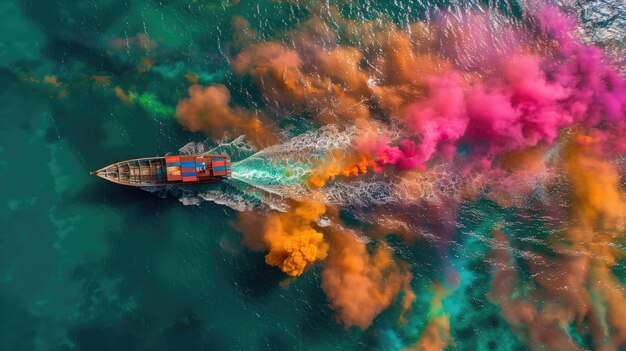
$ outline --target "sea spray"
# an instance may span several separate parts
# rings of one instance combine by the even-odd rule
[[[341,130],[335,126],[327,126],[320,129],[302,134],[291,139],[284,143],[272,146],[262,150],[241,161],[232,164],[232,178],[246,183],[252,186],[277,195],[298,200],[304,199],[310,195],[310,190],[306,185],[305,180],[312,170],[315,164],[321,161],[330,150],[345,150],[352,146],[356,129],[352,127]]]

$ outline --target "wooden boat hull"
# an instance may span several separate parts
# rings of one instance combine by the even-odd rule
[[[117,162],[90,173],[106,180],[122,185],[138,187],[161,187],[165,186],[194,184],[220,181],[230,176],[230,158],[226,155],[178,155],[162,157],[153,157],[133,159]]]

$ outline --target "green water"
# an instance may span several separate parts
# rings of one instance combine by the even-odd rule
[[[114,160],[175,150],[190,139],[175,123],[162,124],[140,109],[117,106],[96,91],[71,91],[71,99],[60,101],[27,84],[5,69],[2,73],[2,107],[5,125],[1,132],[3,141],[1,170],[4,199],[0,219],[3,224],[0,273],[1,348],[8,350],[78,349],[82,350],[147,349],[189,350],[198,349],[278,349],[301,348],[330,349],[337,345],[352,346],[364,336],[359,333],[349,334],[336,324],[319,285],[319,276],[314,272],[292,283],[285,290],[277,284],[285,278],[280,271],[265,265],[263,255],[246,251],[240,243],[240,237],[228,224],[235,219],[232,209],[209,203],[199,206],[184,206],[174,198],[163,199],[144,191],[104,183],[88,175],[88,171]]]
[[[198,206],[184,206],[173,196],[164,199],[145,191],[109,184],[88,175],[89,171],[122,159],[175,152],[189,141],[205,141],[203,135],[185,132],[172,117],[173,107],[186,92],[185,71],[196,71],[202,83],[223,79],[223,61],[215,49],[218,37],[229,34],[219,28],[235,10],[208,1],[205,8],[184,1],[161,3],[150,1],[61,1],[57,2],[3,1],[0,47],[0,108],[3,126],[0,130],[0,187],[2,191],[0,265],[0,350],[224,350],[269,349],[274,350],[355,348],[370,336],[357,331],[347,332],[336,323],[320,286],[320,276],[316,270],[282,288],[279,283],[286,278],[279,270],[265,265],[262,253],[252,253],[241,246],[240,235],[229,226],[236,216],[230,208],[206,202]],[[171,62],[156,65],[149,73],[138,73],[135,68],[141,55],[132,50],[108,56],[102,43],[109,35],[122,38],[146,31],[168,50]],[[125,104],[113,94],[113,85],[135,94],[137,103]],[[99,86],[87,78],[92,75],[109,75],[111,86]],[[42,83],[45,76],[57,76],[63,87]],[[268,4],[268,12],[273,7],[288,11],[291,5]],[[241,4],[245,11],[255,10],[255,4]],[[192,56],[179,56],[182,51],[192,51]],[[58,95],[63,88],[68,92],[64,99]],[[33,83],[27,77],[35,77],[41,82]]]
[[[184,206],[178,198],[111,184],[90,176],[88,172],[119,160],[176,152],[189,142],[204,143],[204,134],[186,132],[174,118],[175,105],[186,96],[191,72],[201,84],[226,83],[236,104],[253,109],[264,104],[249,82],[230,73],[225,50],[232,38],[230,22],[234,15],[245,16],[264,38],[293,27],[309,16],[308,2],[190,1],[112,0],[0,1],[0,113],[2,124],[0,131],[0,224],[0,350],[394,350],[413,343],[423,330],[429,314],[430,286],[453,269],[460,272],[459,287],[442,304],[450,316],[454,350],[525,350],[529,347],[517,338],[488,298],[490,276],[485,257],[490,249],[482,240],[497,223],[515,242],[529,235],[540,239],[545,234],[540,220],[520,217],[489,202],[461,204],[458,222],[464,224],[451,230],[452,252],[441,256],[437,242],[421,242],[415,245],[391,242],[397,254],[412,265],[412,286],[418,297],[407,325],[397,324],[398,305],[382,313],[368,330],[345,329],[337,322],[321,287],[320,266],[291,281],[279,269],[265,265],[264,254],[247,250],[231,224],[236,220],[236,210],[207,200],[196,206]],[[236,193],[258,204],[264,200],[259,194],[245,192],[248,184],[264,187],[297,185],[310,168],[311,162],[282,160],[278,163],[254,158],[235,164],[234,178],[239,181],[209,189]],[[351,5],[341,5],[341,14],[353,18],[371,18],[386,15],[398,23],[426,16],[428,9],[450,5],[450,1],[435,1],[421,5],[403,1],[389,6],[359,0]],[[303,115],[281,120],[280,124],[290,137],[313,128]],[[465,6],[492,5],[515,17],[521,15],[518,3],[469,1]],[[155,40],[155,48],[137,39],[139,33]],[[98,84],[92,76],[107,76],[107,84]],[[149,69],[141,57],[152,57],[155,62]],[[124,92],[128,102],[116,95],[116,86]],[[623,263],[615,268],[623,275]],[[219,145],[209,140],[209,148]]]

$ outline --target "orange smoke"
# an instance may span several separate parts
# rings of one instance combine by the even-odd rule
[[[299,55],[293,50],[278,42],[266,42],[261,44],[254,44],[238,55],[231,63],[234,71],[240,75],[247,74],[251,76],[259,85],[263,84],[263,90],[264,96],[267,100],[277,102],[282,106],[296,111],[303,110],[298,105],[304,97],[305,89],[313,89],[313,87],[307,87],[305,82],[300,81],[302,74],[300,70],[301,63]]]
[[[309,176],[308,181],[310,185],[319,188],[323,187],[328,181],[333,181],[337,176],[351,177],[367,173],[369,169],[376,168],[376,162],[372,160],[367,159],[365,155],[353,155],[338,151],[335,151],[328,154],[326,158],[318,165],[314,168]]]
[[[135,100],[135,96],[129,91],[128,93],[124,91],[121,87],[117,86],[114,89],[115,94],[120,100],[126,104],[130,104],[131,103]]]
[[[231,22],[233,29],[233,36],[234,46],[238,48],[251,44],[254,41],[257,34],[251,27],[249,22],[244,18],[237,15],[232,18]]]
[[[502,306],[502,315],[521,333],[525,333],[532,346],[544,345],[552,350],[567,349],[581,349],[561,326],[574,324],[581,326],[584,321],[593,337],[594,349],[615,350],[626,346],[626,323],[622,316],[626,308],[626,295],[624,288],[611,271],[611,267],[625,254],[616,244],[623,239],[626,217],[626,195],[620,187],[620,176],[614,165],[598,157],[595,148],[601,140],[579,135],[564,148],[563,168],[569,181],[571,201],[570,217],[561,231],[551,235],[549,239],[557,255],[548,257],[541,254],[527,262],[535,282],[542,289],[525,299],[513,296],[513,287],[520,284],[510,254],[506,249],[508,241],[502,232],[494,231],[494,278],[492,294],[493,299]]]
[[[626,291],[610,270],[617,260],[624,256],[624,252],[615,243],[619,241],[623,242],[623,234],[626,227],[626,193],[620,187],[620,175],[615,166],[607,161],[597,158],[595,144],[601,140],[584,136],[580,136],[568,146],[564,166],[572,188],[572,224],[567,233],[569,241],[578,246],[577,250],[590,253],[585,256],[589,270],[585,282],[592,287],[592,291],[600,296],[603,301],[599,303],[595,298],[591,310],[593,320],[602,320],[604,316],[614,328],[607,330],[598,326],[594,331],[596,348],[615,349],[626,346],[626,322],[623,317],[626,306]],[[585,273],[578,269],[573,272]],[[585,279],[582,275],[579,280]]]
[[[339,321],[347,327],[357,326],[362,329],[368,328],[372,323],[375,317],[393,303],[401,291],[405,292],[405,299],[414,299],[409,283],[412,277],[406,266],[394,260],[390,249],[382,245],[377,245],[371,253],[364,242],[359,241],[352,231],[336,229],[331,232],[329,237],[330,249],[322,274],[322,287],[329,299]],[[406,300],[403,306],[411,306]]]
[[[306,66],[297,51],[277,42],[266,42],[252,45],[235,57],[231,64],[235,72],[241,75],[249,75],[262,90],[264,98],[274,104],[281,110],[298,113],[308,112],[314,113],[324,124],[346,120],[355,120],[368,116],[369,112],[360,95],[363,90],[367,90],[367,77],[358,72],[358,63],[361,58],[359,51],[349,48],[337,48],[328,52],[320,51],[315,58],[317,66]]]
[[[51,85],[55,87],[60,87],[61,85],[61,84],[58,80],[57,76],[53,75],[49,75],[51,76],[45,76],[43,80],[43,82]]]
[[[417,52],[417,39],[428,38],[428,30],[419,24],[414,25],[415,31],[410,34],[388,25],[379,25],[373,22],[362,23],[338,16],[338,31],[353,41],[360,41],[361,50],[355,46],[339,44],[338,35],[318,16],[314,16],[287,34],[293,44],[289,45],[274,41],[249,44],[230,62],[236,74],[250,76],[266,100],[272,102],[271,108],[283,111],[311,114],[322,124],[344,121],[360,121],[368,118],[374,113],[384,111],[393,118],[398,118],[403,108],[425,93],[424,77],[441,74],[448,65],[445,61],[432,55]],[[237,18],[233,23],[237,43],[253,41],[240,39],[249,37],[250,30],[247,21]]]
[[[176,117],[181,124],[192,132],[202,131],[211,138],[222,138],[226,136],[235,137],[244,133],[249,140],[258,145],[264,145],[273,143],[277,140],[273,133],[269,119],[262,115],[249,112],[240,108],[233,108],[228,105],[230,98],[230,93],[224,85],[217,85],[205,87],[198,85],[194,85],[189,88],[189,99],[180,100],[176,109]]]
[[[572,186],[573,206],[573,216],[586,230],[578,230],[573,233],[576,237],[584,240],[591,244],[604,244],[607,239],[614,239],[620,230],[624,229],[625,210],[626,200],[624,192],[620,190],[620,175],[614,165],[596,157],[587,143],[594,143],[587,137],[579,137],[566,149],[567,155],[564,163],[565,169]],[[596,221],[602,228],[611,232],[604,235],[595,232],[590,228]],[[602,242],[592,240],[601,238]]]
[[[506,170],[512,172],[517,172],[538,173],[544,162],[543,159],[548,148],[541,146],[536,147],[532,147],[525,149],[513,151],[503,155],[501,163]]]
[[[359,135],[355,141],[356,147],[350,150],[334,150],[325,155],[324,159],[315,165],[308,178],[308,184],[314,187],[319,188],[323,187],[328,181],[334,180],[338,177],[353,177],[365,174],[372,171],[379,171],[382,169],[377,162],[380,155],[375,154],[379,149],[378,145],[386,145],[386,140],[380,138],[379,131],[380,127],[378,123],[374,121],[361,120],[357,123]],[[378,141],[374,144],[372,140]]]
[[[90,78],[96,83],[103,86],[109,86],[110,84],[110,77],[105,75],[92,75]]]
[[[562,327],[562,313],[549,313],[556,307],[552,301],[548,301],[543,311],[538,309],[536,300],[525,300],[516,296],[516,289],[519,285],[519,278],[515,269],[511,255],[507,249],[509,243],[504,233],[498,230],[494,230],[494,248],[491,255],[493,260],[493,286],[491,294],[491,299],[502,307],[501,314],[511,325],[515,331],[526,336],[532,349],[565,350],[583,350],[573,340]]]
[[[286,213],[272,213],[267,217],[252,213],[239,213],[240,222],[234,226],[244,234],[244,244],[254,250],[270,250],[265,259],[267,264],[278,267],[285,273],[291,276],[298,276],[302,274],[307,266],[318,260],[322,260],[327,257],[328,246],[322,233],[314,228],[317,221],[325,212],[325,205],[313,202],[305,202],[296,205],[293,209]]]
[[[141,63],[135,67],[138,73],[143,73],[148,71],[153,67],[156,62],[156,60],[146,57],[141,57],[140,59]]]
[[[538,184],[544,183],[545,184],[554,181],[556,170],[551,169],[547,158],[548,148],[544,146],[538,146],[525,149],[518,150],[504,154],[501,160],[494,161],[494,164],[497,168],[491,170],[492,174],[489,184],[483,184],[483,188],[489,188],[489,198],[503,207],[512,207],[516,202],[516,200],[523,200],[532,194]],[[485,173],[486,171],[476,173]]]

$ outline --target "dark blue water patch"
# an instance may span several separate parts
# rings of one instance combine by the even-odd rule
[[[205,136],[186,134],[173,118],[157,124],[151,116],[137,106],[126,106],[119,100],[112,100],[111,94],[104,94],[100,91],[78,87],[68,91],[73,96],[71,101],[52,99],[50,103],[54,124],[49,127],[49,133],[70,143],[82,156],[88,170],[94,170],[111,163],[126,159],[149,156],[164,155],[169,152],[174,151],[187,142],[192,141],[194,137],[198,140],[203,140]],[[105,146],[104,141],[110,131],[105,131],[103,124],[109,121],[113,121],[118,124],[123,132],[124,144],[113,146]]]
[[[0,80],[2,83],[0,86],[0,111],[5,118],[3,120],[5,130],[16,130],[21,133],[25,137],[31,134],[33,127],[39,127],[36,121],[46,110],[47,95],[44,92],[34,89],[24,82],[11,68],[0,67]],[[11,149],[17,147],[3,142],[2,146]],[[18,154],[17,149],[15,154]]]
[[[115,325],[110,325],[97,323],[80,325],[69,332],[69,338],[79,350],[111,350],[134,349],[141,349],[145,339],[142,329],[131,328],[136,324],[131,320],[123,320],[121,321],[115,321]],[[67,349],[71,349],[68,347],[61,347],[60,350]]]
[[[196,350],[204,350],[208,349],[215,350],[235,350],[229,344],[226,337],[215,331],[212,331],[200,317],[194,313],[183,313],[178,315],[172,325],[159,333],[159,345],[153,345],[168,350],[177,351]]]
[[[20,3],[24,15],[35,23],[48,37],[53,38],[65,33],[93,32],[102,33],[129,10],[130,1],[120,0],[109,1],[105,4],[97,4],[90,1],[78,0],[79,1],[63,0],[52,2],[41,2],[33,0],[21,0]]]
[[[0,70],[0,103],[3,114],[3,137],[11,142],[1,145],[7,171],[0,184],[7,201],[0,217],[6,229],[1,235],[2,256],[0,350],[34,349],[35,339],[46,349],[69,350],[134,349],[138,350],[249,349],[314,349],[319,348],[374,349],[380,346],[376,331],[384,326],[400,332],[403,327],[395,324],[399,306],[393,306],[377,318],[373,327],[364,332],[354,328],[346,330],[336,320],[321,285],[319,265],[288,285],[279,269],[265,265],[263,253],[253,253],[242,247],[229,222],[236,220],[233,212],[212,204],[184,207],[173,197],[163,199],[150,193],[105,182],[95,177],[85,180],[87,172],[120,159],[165,154],[189,142],[205,140],[201,133],[186,133],[172,116],[157,118],[136,103],[124,104],[111,90],[117,85],[129,92],[151,94],[171,110],[186,93],[188,82],[179,71],[213,72],[229,68],[225,60],[240,49],[228,43],[232,38],[231,17],[236,14],[248,19],[261,38],[284,40],[284,31],[293,29],[313,12],[300,3],[285,2],[268,4],[202,1],[61,1],[46,3],[24,0],[19,2],[25,16],[43,33],[44,43],[39,59],[21,59]],[[412,284],[419,296],[428,296],[429,286],[446,278],[451,264],[472,278],[461,277],[461,287],[445,300],[456,350],[491,349],[526,350],[488,297],[491,286],[489,256],[492,228],[500,228],[517,251],[552,254],[545,240],[555,228],[532,211],[508,210],[482,199],[461,208],[460,228],[449,237],[420,240],[415,246],[407,244],[396,234],[386,238],[397,259],[409,262],[415,278]],[[202,84],[226,83],[233,96],[231,104],[253,110],[262,109],[293,135],[313,128],[313,117],[300,112],[272,110],[251,80],[227,72],[214,80],[204,80]],[[342,14],[353,19],[388,18],[401,26],[456,2],[439,0],[421,5],[406,1],[387,2],[360,1],[341,6]],[[139,73],[136,67],[146,50],[131,46],[109,55],[106,40],[132,38],[138,33],[149,35],[161,27],[174,34],[164,39],[154,36],[158,49],[152,52],[164,69]],[[515,17],[522,16],[519,2],[483,1],[483,5],[497,7],[500,12]],[[446,224],[416,216],[412,217],[425,232],[447,232]],[[56,75],[69,96],[58,99],[58,89],[28,79]],[[95,246],[99,251],[76,254],[64,242],[64,235],[73,236],[81,246]],[[346,211],[341,217],[352,226],[367,233],[368,223]],[[45,337],[51,328],[70,338],[75,348]],[[94,74],[111,76],[111,87],[94,86],[87,78]],[[514,255],[516,268],[522,278],[531,274],[524,256]],[[415,318],[427,321],[428,300],[414,303]],[[626,273],[624,260],[611,268],[623,284]],[[570,331],[583,344],[591,345],[590,333]],[[77,290],[45,290],[56,282]],[[181,22],[182,28],[163,24],[162,17]],[[111,135],[121,136],[116,144],[107,141]],[[384,119],[384,114],[375,112],[375,118]],[[32,44],[33,38],[18,38]],[[405,344],[415,340],[405,335]],[[36,306],[48,303],[48,310]]]
[[[95,338],[107,338],[111,344],[103,344],[104,349],[125,345],[130,345],[137,349],[160,349],[165,350],[200,349],[212,344],[225,350],[232,349],[225,346],[233,342],[221,342],[218,329],[206,325],[204,314],[207,306],[200,296],[211,296],[211,290],[207,288],[206,292],[200,292],[193,288],[167,282],[162,274],[164,251],[171,251],[172,246],[187,245],[203,252],[207,260],[197,259],[185,263],[189,258],[174,256],[175,260],[169,260],[172,269],[185,271],[194,270],[208,274],[215,269],[219,269],[211,259],[215,239],[207,236],[203,239],[197,234],[182,241],[172,236],[185,235],[185,228],[192,228],[184,218],[192,218],[191,223],[203,228],[206,235],[210,235],[216,225],[215,218],[209,219],[202,215],[203,210],[199,208],[187,209],[179,204],[176,208],[164,207],[151,207],[148,201],[142,203],[144,208],[126,211],[122,233],[111,238],[112,254],[102,262],[102,276],[107,276],[119,281],[114,293],[121,301],[132,299],[136,305],[132,313],[118,316],[119,308],[102,309],[95,315],[95,319],[87,320],[72,332],[73,340],[89,349],[96,346],[89,343]],[[96,279],[84,292],[85,296],[91,296],[88,301],[96,301],[101,308],[104,301],[91,293],[99,291]],[[133,325],[134,313],[149,321],[142,330],[134,330],[128,325]],[[77,270],[76,277],[99,271],[93,267]],[[150,194],[134,189],[144,197]],[[172,220],[172,215],[179,219]]]
[[[109,55],[106,55],[104,51],[98,48],[88,46],[72,37],[56,37],[48,39],[43,51],[46,56],[67,69],[68,65],[83,64],[87,65],[87,67],[95,72],[104,72],[111,75],[127,75],[131,73],[136,69],[134,64],[130,62],[125,62]]]
[[[229,267],[231,278],[229,281],[233,286],[234,290],[238,291],[244,297],[254,300],[262,299],[269,294],[280,288],[278,284],[286,278],[283,272],[277,267],[267,265],[265,262],[265,253],[255,252],[251,252],[244,250],[236,257],[231,259],[229,263]]]
[[[94,181],[81,188],[75,194],[64,199],[60,204],[65,206],[76,203],[81,203],[87,205],[98,205],[116,208],[129,217],[129,222],[136,215],[136,211],[145,211],[158,213],[170,209],[177,208],[181,204],[174,198],[161,198],[151,193],[143,191],[139,188],[126,186],[105,182],[93,176]]]
[[[296,348],[291,344],[289,339],[285,338],[282,334],[278,333],[271,333],[264,337],[262,342],[258,350],[271,351],[278,350],[285,351],[296,350]]]
[[[75,345],[70,349],[87,350],[166,350],[170,351],[187,350],[236,350],[229,345],[228,338],[213,330],[198,316],[192,313],[182,313],[172,318],[164,328],[155,329],[154,322],[149,315],[138,313],[128,313],[119,319],[83,324],[75,328],[69,332],[70,339]],[[65,350],[63,346],[58,350]]]

